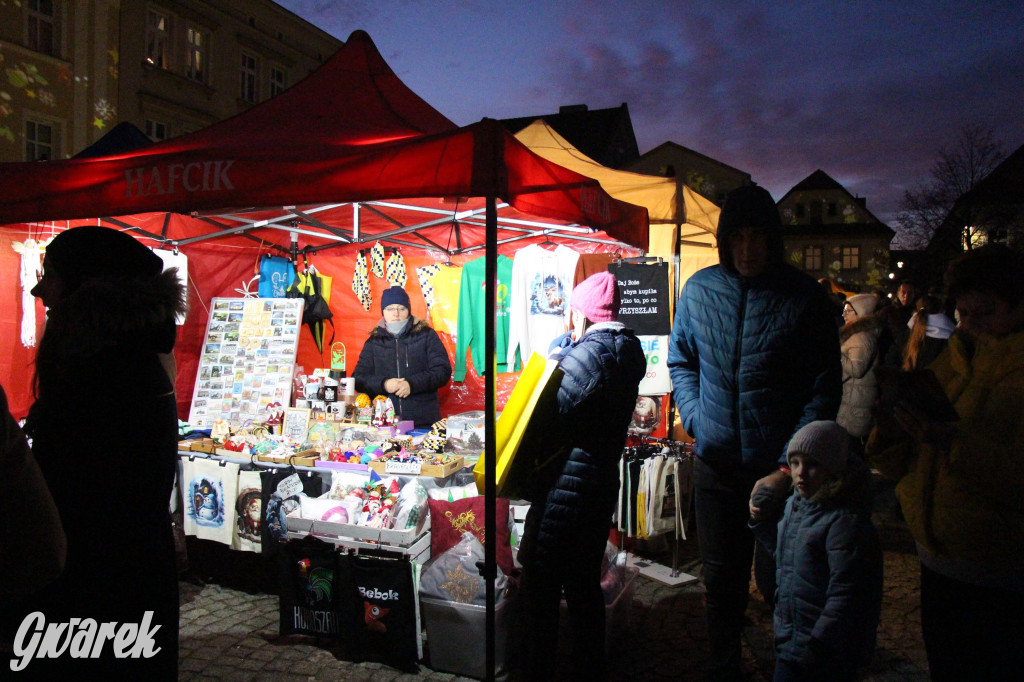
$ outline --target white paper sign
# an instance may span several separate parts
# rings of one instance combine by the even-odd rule
[[[672,392],[671,380],[667,366],[667,359],[669,340],[669,336],[652,336],[642,335],[638,337],[642,345],[647,361],[647,371],[639,386],[639,395],[664,395]]]
[[[385,472],[392,474],[403,474],[420,475],[422,463],[418,461],[387,460],[385,463]]]
[[[280,481],[276,489],[277,493],[283,500],[302,492],[303,488],[301,480],[297,473],[295,473]]]

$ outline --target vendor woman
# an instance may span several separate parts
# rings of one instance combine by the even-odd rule
[[[402,287],[392,286],[383,293],[381,300],[382,318],[371,332],[361,352],[353,374],[357,391],[366,393],[373,397],[382,393],[391,399],[397,415],[403,420],[412,420],[417,428],[428,428],[441,418],[438,390],[450,380],[452,369],[448,354],[437,333],[424,321],[410,315],[410,298]]]

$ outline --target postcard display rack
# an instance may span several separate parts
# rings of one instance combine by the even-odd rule
[[[303,306],[302,298],[213,298],[190,409],[189,422],[197,428],[208,428],[221,418],[237,426],[266,413],[267,406],[275,402],[285,406],[289,405]]]

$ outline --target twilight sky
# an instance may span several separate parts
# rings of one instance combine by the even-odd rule
[[[702,3],[670,0],[277,0],[280,4],[342,40],[357,28],[367,31],[390,66],[411,89],[460,126],[485,118],[505,118],[555,113],[561,105],[584,103],[594,110],[628,104],[640,154],[670,140],[747,172],[777,199],[819,167],[859,197],[877,217],[896,229],[895,212],[905,190],[926,179],[941,147],[950,146],[964,124],[991,128],[1007,154],[1024,143],[1024,4],[1016,0],[864,0],[769,2],[754,0],[720,0]]]

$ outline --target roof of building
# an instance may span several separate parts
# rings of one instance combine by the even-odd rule
[[[536,120],[541,119],[579,150],[602,165],[615,168],[627,161],[637,158],[639,154],[635,136],[627,104],[623,102],[619,107],[603,109],[590,109],[584,104],[562,106],[558,113],[534,115],[500,120],[506,129],[515,134]]]
[[[639,156],[638,160],[644,159],[665,149],[675,149],[700,158],[708,162],[721,166],[722,168],[750,178],[750,174],[733,166],[672,141],[667,141]]]
[[[866,201],[853,195],[844,186],[819,168],[789,190],[776,203],[780,205],[791,195],[798,192],[832,191],[837,190],[844,192],[874,221],[881,223],[878,219],[866,206]]]

